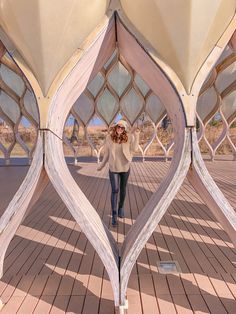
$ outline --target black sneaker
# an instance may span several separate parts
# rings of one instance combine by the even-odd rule
[[[118,217],[120,218],[124,218],[124,209],[123,208],[119,208],[118,211]]]
[[[112,226],[117,226],[117,215],[115,211],[113,214],[112,212]]]

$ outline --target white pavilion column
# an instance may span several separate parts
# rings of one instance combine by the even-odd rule
[[[36,202],[45,188],[48,183],[48,178],[46,173],[43,169],[43,141],[42,136],[43,135],[39,134],[35,152],[31,165],[26,176],[12,200],[7,207],[4,212],[0,219],[0,279],[3,274],[3,266],[5,254],[10,243],[18,228],[29,211]]]
[[[173,125],[174,131],[174,155],[171,166],[167,175],[161,183],[159,188],[152,196],[140,214],[132,227],[126,237],[122,247],[120,276],[121,280],[120,285],[120,301],[121,305],[126,305],[126,292],[130,274],[139,254],[154,230],[181,186],[187,174],[194,188],[198,191],[230,237],[235,246],[236,244],[235,240],[236,230],[236,214],[214,182],[205,166],[199,151],[195,128],[196,112],[196,106],[199,93],[202,86],[206,78],[217,60],[223,51],[232,33],[233,29],[232,25],[229,26],[227,35],[222,43],[215,46],[197,73],[189,93],[185,89],[178,77],[168,65],[159,59],[151,48],[143,38],[133,27],[122,13],[120,13],[121,20],[118,19],[117,27],[119,48],[121,53],[130,65],[146,82],[149,86],[160,98],[165,107]],[[146,52],[142,47],[150,51],[150,57]]]

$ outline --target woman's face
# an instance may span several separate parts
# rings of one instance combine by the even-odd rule
[[[116,127],[116,131],[118,135],[122,134],[124,132],[125,128],[121,125],[117,125]]]

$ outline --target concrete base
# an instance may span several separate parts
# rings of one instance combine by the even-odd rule
[[[4,304],[0,298],[0,311],[1,311],[4,305]]]
[[[120,305],[119,308],[119,314],[125,314],[125,310],[128,310],[128,301],[126,298],[125,303],[124,305]]]

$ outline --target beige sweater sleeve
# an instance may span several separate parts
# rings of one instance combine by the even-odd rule
[[[136,152],[138,151],[139,147],[139,142],[140,132],[135,131],[132,135],[131,133],[131,151]]]
[[[108,136],[110,135],[107,135],[105,142],[104,149],[104,153],[102,161],[99,165],[98,168],[99,170],[103,169],[107,162],[108,162],[109,158],[109,141]]]

